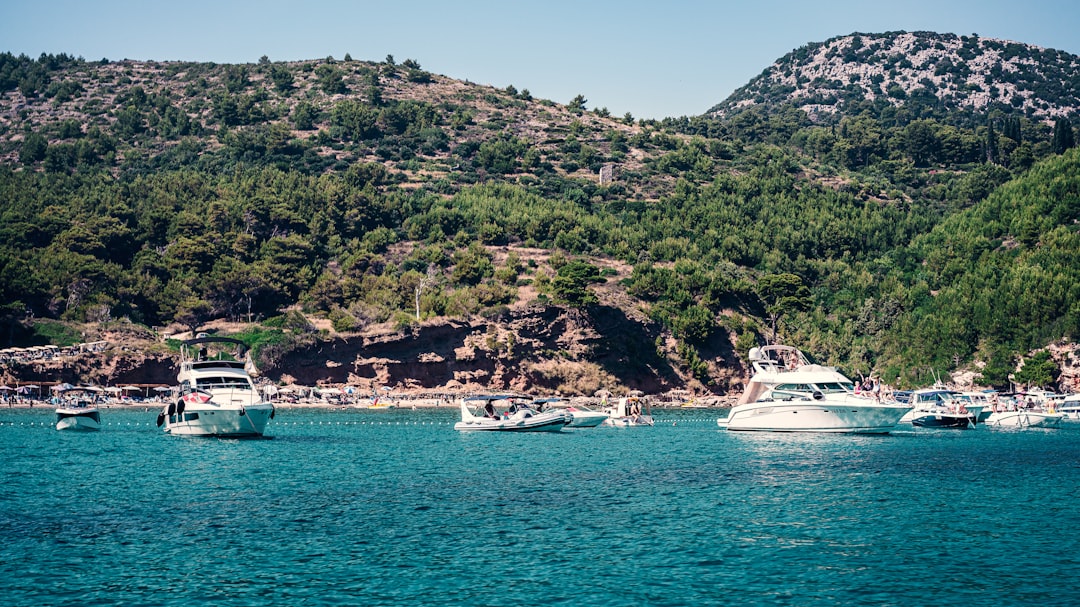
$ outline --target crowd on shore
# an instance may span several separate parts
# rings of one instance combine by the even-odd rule
[[[370,409],[456,407],[462,397],[476,393],[467,391],[425,390],[361,392],[355,389],[292,386],[282,387],[268,385],[260,387],[267,400],[282,408],[339,408]],[[97,388],[99,407],[133,407],[158,408],[170,402],[177,396],[175,387],[156,386],[152,387],[139,387],[137,391],[114,388]],[[3,385],[0,389],[0,408],[54,407],[62,403],[63,387],[30,385],[14,387]],[[602,405],[606,397],[601,395],[566,397],[573,404],[591,406]],[[685,401],[658,396],[653,398],[653,406],[661,407],[668,406],[674,407],[694,405]],[[725,406],[714,399],[703,399],[697,406]],[[515,394],[528,399],[528,394]],[[495,389],[493,393],[504,393]]]

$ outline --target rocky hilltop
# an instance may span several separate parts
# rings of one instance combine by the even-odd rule
[[[881,101],[898,107],[915,98],[946,108],[985,111],[997,107],[1009,112],[1018,112],[1040,121],[1073,114],[1080,108],[1080,57],[1061,51],[998,39],[927,32],[894,32],[882,34],[853,34],[807,45],[784,56],[708,113],[719,116],[730,115],[755,106],[795,105],[814,118],[835,114],[856,103]]]

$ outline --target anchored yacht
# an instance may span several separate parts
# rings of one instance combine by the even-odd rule
[[[738,404],[732,408],[727,417],[718,420],[718,425],[729,430],[758,431],[884,434],[892,431],[900,419],[911,407],[893,400],[881,399],[879,394],[855,394],[853,382],[835,368],[810,363],[800,349],[784,345],[768,345],[751,349],[749,354],[754,373]]]
[[[230,437],[257,437],[262,436],[269,420],[275,416],[274,406],[263,398],[251,379],[246,363],[247,347],[242,341],[230,338],[209,336],[187,340],[182,343],[180,368],[178,373],[179,393],[177,400],[165,406],[158,415],[157,424],[164,427],[166,433],[177,435]],[[235,349],[235,355],[231,356],[227,353],[229,345]]]

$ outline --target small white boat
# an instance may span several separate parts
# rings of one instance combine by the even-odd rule
[[[460,405],[462,420],[454,425],[455,430],[464,431],[552,432],[559,432],[572,421],[569,414],[560,410],[544,412],[537,410],[527,401],[514,396],[498,395],[478,395],[461,398]]]
[[[729,430],[752,431],[884,434],[892,431],[912,406],[888,399],[881,399],[878,394],[854,394],[854,383],[835,368],[810,363],[801,351],[791,346],[781,345],[769,345],[751,349],[749,354],[754,373],[742,396],[726,417],[717,420],[718,426]]]
[[[163,426],[166,433],[177,435],[225,437],[262,437],[269,420],[275,416],[275,407],[262,396],[252,381],[245,360],[248,346],[240,340],[223,337],[199,337],[182,343],[180,369],[177,376],[180,386],[178,400],[163,407],[157,418],[157,426]],[[236,349],[234,358],[227,353],[228,345]],[[209,347],[218,350],[211,354]]]
[[[58,430],[95,431],[100,429],[101,424],[99,406],[99,395],[100,389],[85,387],[71,387],[59,393],[58,398],[62,399],[55,411],[57,420],[55,428]]]
[[[571,421],[567,427],[595,427],[603,423],[609,417],[608,413],[593,410],[583,405],[573,405],[568,400],[560,398],[542,398],[532,400],[539,411],[563,411],[570,415]]]
[[[614,404],[606,408],[605,413],[609,416],[602,424],[615,427],[648,426],[654,426],[654,420],[651,414],[651,405],[648,399],[642,396],[634,395],[617,399]]]
[[[985,423],[989,426],[994,427],[1041,428],[1057,428],[1065,417],[1064,413],[1045,410],[1027,409],[1019,409],[1010,411],[997,411],[991,414]]]

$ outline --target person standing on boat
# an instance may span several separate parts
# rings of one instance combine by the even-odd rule
[[[492,401],[487,401],[484,408],[485,413],[485,417],[493,419],[498,419]]]

